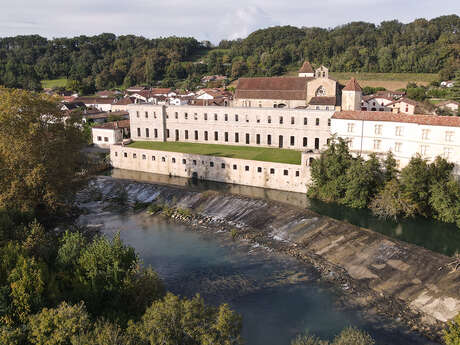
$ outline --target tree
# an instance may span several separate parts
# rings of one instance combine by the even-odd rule
[[[91,327],[91,321],[83,303],[72,306],[63,301],[57,308],[51,309],[45,308],[39,313],[30,317],[29,322],[29,328],[30,330],[28,338],[31,344],[38,345],[57,345],[72,344],[74,340],[86,332]]]
[[[447,181],[443,180],[433,183],[430,189],[430,197],[429,201],[430,205],[434,211],[434,218],[444,222],[455,223],[460,229],[460,184],[454,179],[452,178]]]
[[[353,327],[347,327],[335,338],[332,344],[335,345],[374,345],[375,342],[370,335],[366,332]]]
[[[387,182],[384,187],[369,204],[369,207],[375,215],[381,218],[387,218],[396,220],[398,216],[408,217],[416,215],[416,206],[413,200],[404,195],[398,180],[394,179]]]
[[[173,345],[177,344],[194,345],[209,345],[213,344],[220,345],[232,345],[243,344],[240,337],[241,325],[241,318],[224,305],[217,308],[205,305],[203,300],[198,295],[191,299],[182,299],[170,293],[168,293],[163,300],[155,301],[146,311],[139,324],[132,324],[128,332],[131,334],[137,334],[141,340],[150,345]]]
[[[443,332],[443,338],[446,345],[459,345],[460,343],[460,314],[458,314],[454,319],[448,322],[448,324],[447,328]]]
[[[450,89],[449,91],[450,97],[453,100],[460,101],[460,73],[458,70],[455,75],[454,84]]]
[[[387,182],[397,178],[398,171],[397,168],[397,163],[392,152],[390,151],[389,151],[384,161],[383,162],[383,173],[384,181]]]
[[[0,207],[26,211],[33,211],[40,210],[55,211],[66,204],[67,199],[71,196],[75,186],[74,182],[81,167],[83,160],[80,151],[84,143],[80,130],[72,123],[63,122],[64,114],[59,108],[58,101],[45,95],[20,90],[0,89],[0,156],[0,183],[2,187],[0,194]]]

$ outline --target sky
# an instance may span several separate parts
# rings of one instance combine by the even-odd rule
[[[429,19],[443,15],[454,14],[460,15],[460,0],[325,0],[290,0],[289,2],[280,0],[103,0],[75,0],[71,1],[53,0],[0,0],[0,37],[30,34],[38,34],[47,38],[60,37],[71,37],[81,35],[94,35],[107,32],[119,35],[126,34],[142,35],[149,38],[171,36],[192,36],[200,40],[208,40],[215,44],[224,39],[243,38],[255,30],[277,25],[286,25],[330,28],[353,21],[364,21],[378,24],[382,21],[396,19],[404,23],[410,22],[417,18],[425,18]]]

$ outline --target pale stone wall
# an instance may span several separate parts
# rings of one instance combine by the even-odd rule
[[[455,164],[454,174],[460,177],[460,127],[423,125],[414,123],[375,121],[350,120],[340,119],[332,119],[331,129],[331,133],[350,140],[350,148],[352,152],[365,156],[373,152],[384,156],[390,149],[399,163],[399,167],[402,168],[407,165],[411,158],[418,153],[431,162],[438,156],[444,157],[449,161]]]
[[[232,106],[237,107],[260,108],[278,108],[281,104],[281,108],[285,107],[286,108],[291,108],[293,109],[297,107],[306,107],[306,100],[294,100],[272,99],[249,99],[239,98],[232,101]]]
[[[105,148],[109,148],[113,144],[120,143],[123,139],[122,129],[110,129],[96,128],[92,128],[92,138],[94,145],[100,147]]]
[[[311,98],[316,96],[316,92],[321,86],[325,88],[326,94],[323,96],[331,97],[335,97],[336,95],[336,86],[337,82],[335,80],[327,78],[324,78],[320,77],[322,78],[317,78],[312,80],[308,82],[307,87],[307,103],[310,102]]]
[[[302,165],[266,162],[231,158],[172,152],[131,148],[112,144],[110,152],[111,160],[113,167],[123,169],[190,178],[194,176],[200,179],[266,188],[305,193],[310,179],[310,173],[307,164],[307,158],[302,157]]]
[[[362,92],[356,91],[348,91],[344,90],[343,92],[342,90],[342,110],[361,110]]]
[[[130,114],[131,136],[132,140],[177,141],[216,144],[243,145],[269,147],[279,147],[282,138],[282,147],[291,149],[304,150],[308,149],[319,150],[326,146],[330,135],[329,126],[334,110],[325,111],[321,110],[257,108],[178,106],[171,106],[165,107],[145,104],[143,105],[131,105],[127,108]],[[245,138],[249,138],[248,145]]]

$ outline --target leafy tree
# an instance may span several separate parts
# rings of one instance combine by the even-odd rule
[[[219,344],[223,345],[240,344],[242,343],[240,336],[241,324],[241,318],[230,310],[227,305],[222,305],[218,308],[207,306],[204,303],[203,299],[197,296],[191,299],[182,299],[169,293],[162,300],[156,301],[146,311],[140,323],[131,325],[130,334],[137,334],[141,340],[151,345],[161,344],[166,345],[182,344],[187,345],[192,345],[197,344],[204,345]]]
[[[31,344],[38,345],[57,345],[72,344],[74,340],[86,332],[91,327],[91,321],[83,303],[72,306],[63,301],[57,308],[53,309],[44,308],[41,312],[30,317],[29,324],[30,331],[28,338]]]
[[[390,151],[389,151],[386,156],[385,160],[383,162],[383,173],[384,181],[387,182],[397,178],[398,171],[397,168],[397,163],[392,152]]]
[[[335,345],[373,345],[376,343],[369,334],[356,328],[352,327],[347,327],[335,338],[332,344]]]
[[[447,181],[443,180],[436,182],[431,186],[429,203],[434,211],[434,218],[444,222],[455,223],[460,229],[460,184],[454,179],[452,178]]]
[[[0,139],[0,183],[2,187],[0,194],[0,207],[10,208],[23,211],[50,210],[54,211],[63,206],[75,187],[74,181],[81,167],[82,159],[80,152],[83,142],[80,130],[72,124],[66,124],[63,120],[64,114],[59,108],[57,100],[50,98],[46,95],[33,93],[22,90],[0,89],[0,131],[2,135]]]

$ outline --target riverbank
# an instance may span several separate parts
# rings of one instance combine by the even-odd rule
[[[459,272],[451,273],[448,267],[449,257],[434,253],[419,247],[388,238],[380,234],[323,216],[307,210],[280,203],[215,192],[192,191],[172,186],[156,185],[119,180],[108,177],[98,177],[93,182],[88,194],[102,198],[119,198],[123,195],[127,204],[140,206],[153,203],[168,210],[167,214],[174,219],[198,227],[205,226],[216,231],[228,231],[231,236],[249,240],[279,252],[286,253],[303,261],[314,265],[322,275],[323,279],[332,282],[343,289],[354,302],[374,308],[377,312],[402,321],[413,329],[435,338],[445,321],[460,311]]]

